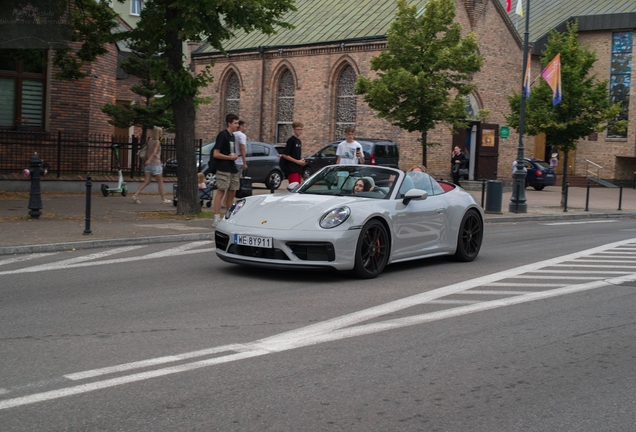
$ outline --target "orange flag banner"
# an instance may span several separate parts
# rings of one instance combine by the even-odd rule
[[[562,97],[561,86],[561,70],[560,53],[555,56],[555,57],[547,66],[541,73],[542,76],[553,91],[553,98],[552,105],[554,106],[561,102]]]

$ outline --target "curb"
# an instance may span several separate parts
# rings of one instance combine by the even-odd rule
[[[572,214],[565,213],[558,215],[542,215],[520,216],[488,217],[485,218],[485,223],[505,223],[516,222],[539,221],[572,220],[583,219],[603,219],[626,218],[636,218],[636,213],[594,213]]]
[[[214,236],[213,232],[199,233],[148,237],[111,239],[75,242],[36,245],[16,246],[0,247],[0,255],[52,252],[63,251],[77,249],[90,249],[94,248],[149,244],[206,240],[211,240]]]

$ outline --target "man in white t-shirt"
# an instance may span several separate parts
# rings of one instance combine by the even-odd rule
[[[346,140],[341,142],[338,146],[336,152],[337,159],[336,164],[364,164],[365,161],[361,144],[354,140],[355,128],[352,126],[348,126],[345,131]]]
[[[237,151],[238,157],[235,162],[240,176],[242,177],[243,171],[248,169],[246,158],[246,124],[244,120],[240,120],[238,130],[234,133],[235,139],[238,144],[238,148]]]

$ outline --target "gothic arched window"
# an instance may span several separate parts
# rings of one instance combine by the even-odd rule
[[[276,122],[277,120],[276,137],[276,143],[285,143],[289,137],[293,134],[292,125],[294,113],[294,105],[295,85],[293,76],[290,70],[288,69],[281,74],[278,84]]]
[[[337,82],[336,97],[336,115],[335,120],[336,124],[335,133],[335,139],[345,139],[344,131],[347,126],[355,126],[356,116],[356,105],[357,101],[354,88],[357,77],[352,67],[347,65],[341,72]]]
[[[226,84],[225,99],[225,115],[232,114],[239,115],[240,107],[240,83],[238,77],[236,73],[232,73],[228,79]]]

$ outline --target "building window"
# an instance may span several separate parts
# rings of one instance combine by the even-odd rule
[[[293,135],[293,131],[292,127],[294,112],[294,105],[295,85],[293,76],[290,70],[286,69],[282,74],[278,83],[277,104],[277,110],[276,117],[277,121],[276,138],[276,142],[280,144],[286,143],[287,139]]]
[[[17,58],[12,50],[0,50],[0,128],[9,129],[19,126],[40,129],[44,123],[44,99],[46,80],[46,67],[45,52],[39,51],[27,51],[24,57]]]
[[[612,52],[610,82],[610,99],[612,103],[621,103],[621,112],[616,120],[628,120],[629,102],[629,95],[631,83],[632,50],[633,44],[633,32],[617,32],[613,33],[612,44]],[[615,130],[610,122],[607,134],[608,137],[616,137],[623,138],[627,137],[627,131],[620,132]]]
[[[238,77],[236,73],[231,73],[227,81],[225,95],[225,115],[232,114],[239,115],[240,109],[240,83]]]
[[[143,0],[131,0],[131,15],[139,16],[142,8],[143,6]]]
[[[347,126],[355,126],[356,116],[356,109],[357,101],[355,93],[355,85],[357,78],[356,74],[351,66],[347,66],[341,73],[338,79],[337,85],[336,115],[335,121],[336,125],[335,132],[335,139],[345,139],[344,131]]]

